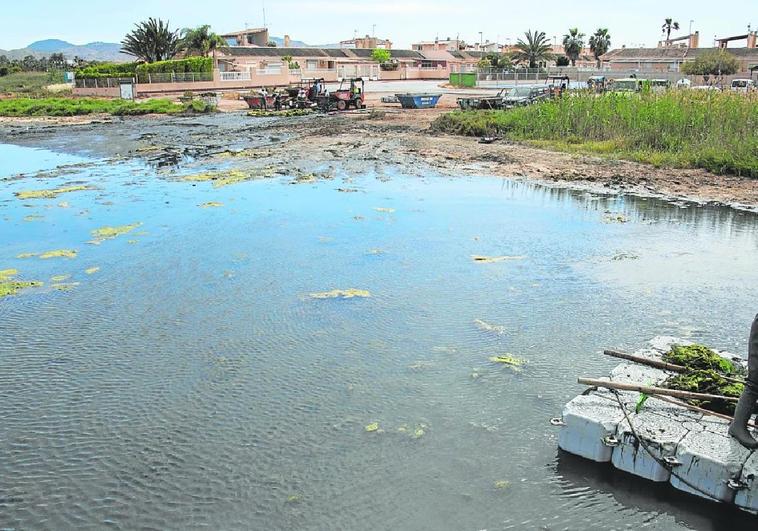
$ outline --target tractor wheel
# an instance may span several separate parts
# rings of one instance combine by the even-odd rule
[[[336,104],[337,109],[340,111],[344,111],[347,109],[348,105],[348,103],[344,100],[338,100]]]

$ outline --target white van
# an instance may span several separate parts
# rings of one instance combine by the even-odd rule
[[[731,85],[731,90],[736,91],[743,92],[747,92],[755,88],[755,82],[751,79],[733,79]]]

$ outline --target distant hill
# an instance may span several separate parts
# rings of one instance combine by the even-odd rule
[[[117,43],[96,42],[80,45],[76,45],[66,41],[57,39],[47,39],[34,42],[22,49],[8,50],[0,50],[0,55],[4,55],[10,59],[22,59],[30,54],[36,57],[48,56],[54,53],[61,53],[68,59],[79,57],[86,60],[125,62],[134,60],[134,58],[120,52],[121,45]],[[339,48],[339,44],[310,45],[302,41],[292,40],[289,46],[297,48]],[[279,47],[283,47],[285,40],[281,37],[270,37]]]
[[[83,45],[76,45],[63,40],[53,39],[47,39],[34,42],[25,48],[5,51],[0,49],[0,55],[4,55],[11,59],[21,59],[26,56],[31,55],[37,57],[48,56],[54,53],[61,53],[68,59],[79,57],[86,60],[109,61],[123,62],[134,60],[131,57],[120,52],[121,45],[117,43],[97,42],[88,43]]]

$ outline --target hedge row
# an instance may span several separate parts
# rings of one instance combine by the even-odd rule
[[[76,70],[76,77],[80,79],[132,78],[149,74],[164,73],[211,73],[213,68],[213,62],[211,58],[203,57],[191,57],[180,60],[172,60],[141,64],[136,62],[130,63],[103,63]]]
[[[190,57],[180,60],[172,60],[141,64],[136,69],[137,75],[159,73],[208,73],[212,72],[213,66],[212,58],[206,57]]]

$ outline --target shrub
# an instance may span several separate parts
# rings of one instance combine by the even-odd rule
[[[556,59],[556,66],[561,67],[565,67],[569,66],[570,62],[570,59],[564,55],[565,56],[558,56]]]
[[[372,60],[373,60],[379,63],[385,63],[391,59],[391,51],[384,49],[377,49],[372,50],[371,56]]]

